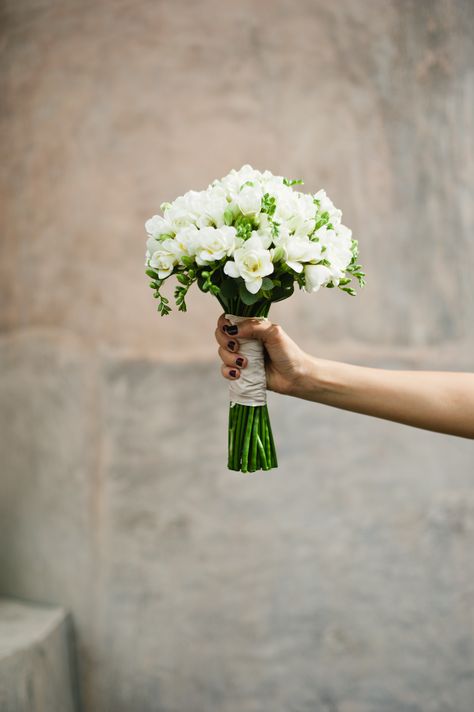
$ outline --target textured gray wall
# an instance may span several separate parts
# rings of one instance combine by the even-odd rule
[[[0,711],[5,712],[77,712],[78,708],[75,702],[75,677],[72,668],[72,652],[69,616],[61,609],[49,607],[45,608],[0,598]]]
[[[0,593],[58,603],[73,610],[78,642],[82,701],[85,712],[427,712],[471,712],[474,698],[473,443],[273,395],[270,403],[281,463],[279,470],[247,477],[225,470],[226,389],[219,376],[212,334],[219,306],[199,293],[190,298],[190,313],[159,320],[143,274],[144,221],[163,201],[245,163],[304,178],[310,191],[325,186],[359,239],[369,284],[355,300],[330,290],[312,297],[300,293],[272,313],[303,346],[322,356],[388,367],[474,369],[473,207],[474,161],[472,2],[357,0],[241,3],[149,1],[55,2],[3,2],[1,187],[5,198],[0,261],[0,436],[3,458],[0,486]]]

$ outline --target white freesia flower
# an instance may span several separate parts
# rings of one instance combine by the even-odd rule
[[[200,197],[200,212],[196,218],[196,222],[199,227],[205,227],[209,226],[216,227],[220,227],[224,226],[225,222],[224,214],[228,205],[227,195],[224,189],[219,185],[214,187],[210,187],[205,191],[203,191]]]
[[[295,191],[288,187],[283,185],[281,191],[276,195],[277,202],[274,217],[275,221],[286,226],[290,232],[303,236],[308,235],[313,232],[315,225],[316,207],[311,196]]]
[[[259,238],[264,248],[267,249],[271,246],[274,240],[272,226],[267,214],[264,213],[259,215],[259,225],[257,229],[252,232],[252,235],[257,235]]]
[[[171,223],[175,231],[191,224],[195,224],[202,212],[203,196],[203,191],[189,191],[183,195],[176,198],[171,204],[167,204],[164,210],[164,214],[167,221]]]
[[[263,194],[260,186],[255,185],[244,185],[236,196],[236,203],[240,211],[245,215],[255,215],[261,212],[261,202]]]
[[[352,258],[352,238],[351,240],[352,233],[350,229],[343,225],[339,225],[334,231],[324,226],[315,233],[319,240],[319,244],[326,248],[323,255],[330,263],[330,269],[333,276],[337,280],[343,277],[346,269]]]
[[[236,199],[239,193],[241,188],[245,183],[250,182],[256,184],[260,183],[262,174],[257,170],[253,169],[250,165],[245,164],[237,171],[233,168],[227,176],[223,177],[220,181],[215,181],[211,184],[212,186],[219,185],[224,188],[231,199]]]
[[[239,248],[235,250],[234,257],[234,261],[228,261],[224,266],[224,272],[231,277],[243,277],[247,290],[253,294],[257,293],[262,285],[263,278],[273,272],[274,268],[271,259],[270,252],[264,248],[260,239],[257,235],[253,235]]]
[[[342,216],[342,211],[336,208],[333,203],[327,195],[325,190],[321,189],[314,195],[314,199],[319,200],[319,213],[325,212],[329,213],[330,218],[330,222],[334,227],[340,224]]]
[[[236,246],[242,241],[236,238],[236,228],[228,226],[223,226],[219,228],[210,227],[199,229],[196,241],[196,261],[198,265],[206,265],[232,255]]]
[[[194,225],[188,225],[188,226],[181,228],[176,234],[175,240],[177,251],[180,257],[186,256],[191,257],[195,256],[199,238],[200,230]]]
[[[324,286],[331,281],[332,274],[329,268],[323,265],[310,265],[312,264],[304,266],[305,284],[305,290],[308,292],[317,292],[321,286]]]
[[[157,270],[160,279],[164,279],[170,275],[175,267],[179,262],[181,256],[179,247],[174,239],[170,238],[161,242],[158,249],[152,253],[150,258],[149,263],[152,268]]]
[[[280,232],[280,236],[276,242],[277,247],[283,248],[285,255],[284,260],[288,266],[298,273],[303,272],[303,264],[322,259],[322,247],[320,243],[311,241],[308,236],[290,235],[286,227]]]
[[[154,215],[149,219],[145,223],[145,227],[146,231],[150,237],[157,239],[164,234],[173,234],[173,229],[170,221],[158,215]]]

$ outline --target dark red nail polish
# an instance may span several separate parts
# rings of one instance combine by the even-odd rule
[[[224,327],[226,331],[229,335],[236,335],[238,332],[238,327],[235,325],[230,325],[232,326],[228,326]]]
[[[234,378],[235,376],[236,378],[237,372],[235,370],[230,370],[229,375]]]
[[[235,349],[236,343],[235,341],[229,341],[227,345],[230,350],[233,351]]]
[[[243,358],[240,358],[240,357],[236,359],[236,364],[238,367],[242,367],[244,362]]]

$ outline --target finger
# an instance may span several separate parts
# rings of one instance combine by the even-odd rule
[[[221,314],[221,315],[218,320],[217,324],[217,328],[221,330],[222,331],[223,330],[223,326],[230,326],[231,322],[227,319],[225,318],[225,314]]]
[[[267,345],[277,344],[282,339],[283,331],[279,325],[267,320],[254,319],[250,318],[240,322],[235,328],[238,330],[232,334],[231,338],[234,339],[238,337],[243,338],[249,338],[258,339]]]
[[[240,377],[240,373],[239,369],[235,368],[229,368],[228,366],[222,365],[221,370],[221,372],[224,377],[225,378],[229,380],[236,380]]]
[[[218,327],[215,331],[215,336],[216,340],[220,346],[229,350],[230,352],[237,353],[239,349],[239,344],[238,340],[233,337],[226,334],[221,330]]]
[[[219,355],[224,364],[230,367],[245,368],[247,364],[247,359],[243,356],[239,354],[233,354],[221,346],[218,350]]]

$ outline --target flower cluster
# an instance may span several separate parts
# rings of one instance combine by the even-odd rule
[[[277,301],[291,295],[295,283],[309,292],[315,292],[321,287],[337,287],[352,295],[356,293],[349,285],[354,276],[363,287],[365,274],[357,263],[358,245],[350,230],[341,223],[342,213],[334,205],[323,189],[313,195],[297,191],[293,186],[302,184],[302,180],[290,180],[267,171],[261,172],[245,164],[239,171],[233,170],[220,180],[215,180],[203,191],[189,191],[172,202],[161,205],[162,215],[155,215],[144,224],[148,235],[145,261],[161,314],[169,313],[169,300],[159,292],[164,280],[174,274],[180,283],[174,293],[179,310],[186,310],[185,296],[192,283],[197,282],[200,288],[215,295],[226,309],[236,298],[247,305]]]

